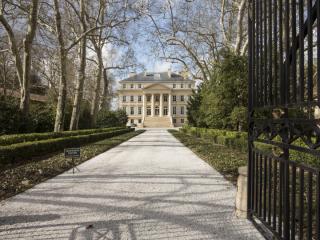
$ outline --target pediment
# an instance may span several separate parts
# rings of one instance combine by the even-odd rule
[[[151,84],[149,85],[144,87],[143,90],[171,90],[170,88],[162,84],[156,83],[155,84]]]

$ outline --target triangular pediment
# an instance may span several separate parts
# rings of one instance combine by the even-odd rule
[[[156,83],[155,84],[151,84],[147,86],[146,86],[142,89],[147,90],[170,90],[170,88],[162,84]]]

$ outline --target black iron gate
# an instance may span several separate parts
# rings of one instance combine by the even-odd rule
[[[319,170],[320,162],[320,110],[320,81],[318,73],[320,69],[320,0],[250,0],[249,7],[249,156],[248,206],[249,217],[254,223],[258,223],[270,230],[274,236],[280,239],[320,239],[320,174]]]

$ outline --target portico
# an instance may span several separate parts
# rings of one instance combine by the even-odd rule
[[[144,122],[149,120],[151,120],[147,118],[153,118],[153,120],[162,120],[159,118],[167,118],[167,121],[168,119],[171,125],[172,123],[172,118],[170,109],[171,109],[172,101],[171,103],[172,96],[171,89],[167,87],[160,84],[152,84],[142,89],[143,94],[142,96],[143,100],[142,111],[142,121],[144,125]],[[161,119],[164,120],[166,119]]]

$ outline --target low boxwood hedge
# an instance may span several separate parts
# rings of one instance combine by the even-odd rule
[[[97,141],[127,133],[135,129],[126,128],[125,129],[89,134],[85,135],[71,136],[60,138],[49,139],[37,141],[19,143],[11,145],[5,146],[0,146],[0,165],[10,164],[14,164],[25,160],[31,159],[33,157],[41,156],[47,154],[63,150],[64,148],[73,147],[79,147],[79,146]]]
[[[185,126],[179,130],[188,135],[210,140],[214,143],[219,144],[242,151],[243,152],[248,152],[248,141],[246,132],[240,132],[223,130],[215,129],[197,128],[195,127]],[[317,157],[310,154],[299,151],[290,150],[289,152],[290,156],[290,160],[294,161],[298,163],[302,163],[312,167],[320,168],[320,158]],[[263,144],[264,143],[255,142],[255,147],[267,153],[272,153],[277,152],[279,149],[271,145]],[[297,139],[293,144],[297,146],[304,147],[308,147],[301,139]],[[275,140],[282,141],[278,136]]]
[[[83,135],[87,135],[97,133],[107,132],[116,130],[123,129],[123,127],[113,127],[113,128],[91,129],[73,131],[55,132],[42,133],[20,134],[6,135],[0,136],[0,146],[4,146],[14,144],[25,142],[29,142],[36,141],[51,139],[58,138],[74,136]]]
[[[238,149],[239,150],[245,152],[247,151],[247,133],[245,132],[240,132],[223,130],[217,129],[197,128],[195,127],[185,126],[179,130],[183,132],[183,133],[194,136],[212,140],[214,143],[219,144]]]

